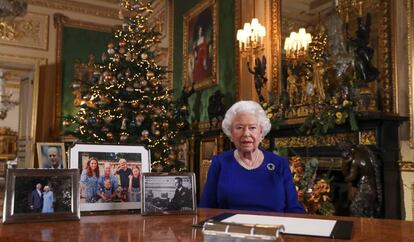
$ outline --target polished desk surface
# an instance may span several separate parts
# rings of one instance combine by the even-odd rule
[[[247,213],[245,212],[228,210],[212,209],[198,209],[197,215],[174,215],[142,216],[139,214],[126,214],[94,215],[82,216],[80,221],[64,221],[48,222],[13,224],[0,224],[0,241],[108,241],[112,242],[119,241],[161,241],[165,242],[172,241],[203,241],[201,229],[192,228],[193,224],[224,212]],[[352,241],[414,241],[414,222],[395,220],[362,218],[350,217],[327,217],[311,215],[298,215],[275,213],[260,213],[256,212],[253,214],[259,214],[283,216],[344,220],[349,221],[354,221],[353,226]],[[349,240],[340,240],[312,237],[283,235],[285,242],[294,241],[351,241]]]

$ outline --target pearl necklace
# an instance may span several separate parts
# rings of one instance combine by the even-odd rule
[[[257,150],[256,154],[253,160],[252,161],[252,165],[247,165],[240,156],[238,151],[236,149],[234,152],[234,156],[237,162],[244,168],[248,170],[252,170],[257,168],[262,164],[263,160],[261,154],[262,156],[262,152],[259,150]]]

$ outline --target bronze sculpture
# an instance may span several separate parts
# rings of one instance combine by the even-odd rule
[[[348,184],[348,198],[350,201],[350,213],[352,216],[373,217],[379,217],[380,215],[382,204],[382,188],[380,176],[379,162],[371,150],[367,146],[359,145],[352,149],[344,149],[343,154],[344,160],[342,166],[342,170],[345,180]]]

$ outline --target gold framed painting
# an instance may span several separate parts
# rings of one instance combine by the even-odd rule
[[[185,85],[190,87],[193,83],[196,90],[204,89],[215,85],[219,82],[217,76],[218,70],[217,60],[218,40],[218,22],[217,18],[218,8],[216,0],[203,0],[191,9],[184,15],[183,38],[183,76]]]
[[[66,159],[66,155],[65,150],[64,143],[45,143],[37,142],[38,167],[41,168],[60,169],[67,168]]]

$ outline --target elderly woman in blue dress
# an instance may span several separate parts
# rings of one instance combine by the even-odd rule
[[[43,190],[43,202],[42,213],[53,213],[54,211],[54,196],[52,190],[51,192],[49,186],[46,185]]]
[[[267,135],[271,128],[270,121],[262,107],[257,103],[253,101],[239,101],[228,110],[222,123],[222,127],[223,131],[230,139],[234,143],[235,149],[225,152],[213,157],[211,165],[209,169],[203,193],[198,207],[229,209],[282,212],[293,213],[303,213],[304,211],[298,200],[297,195],[289,165],[287,160],[271,152],[258,149],[259,145],[263,138]]]
[[[93,203],[97,201],[98,184],[99,172],[98,161],[95,157],[91,157],[87,162],[86,168],[82,171],[80,180],[81,184],[85,187],[85,192],[86,202],[91,203]]]

